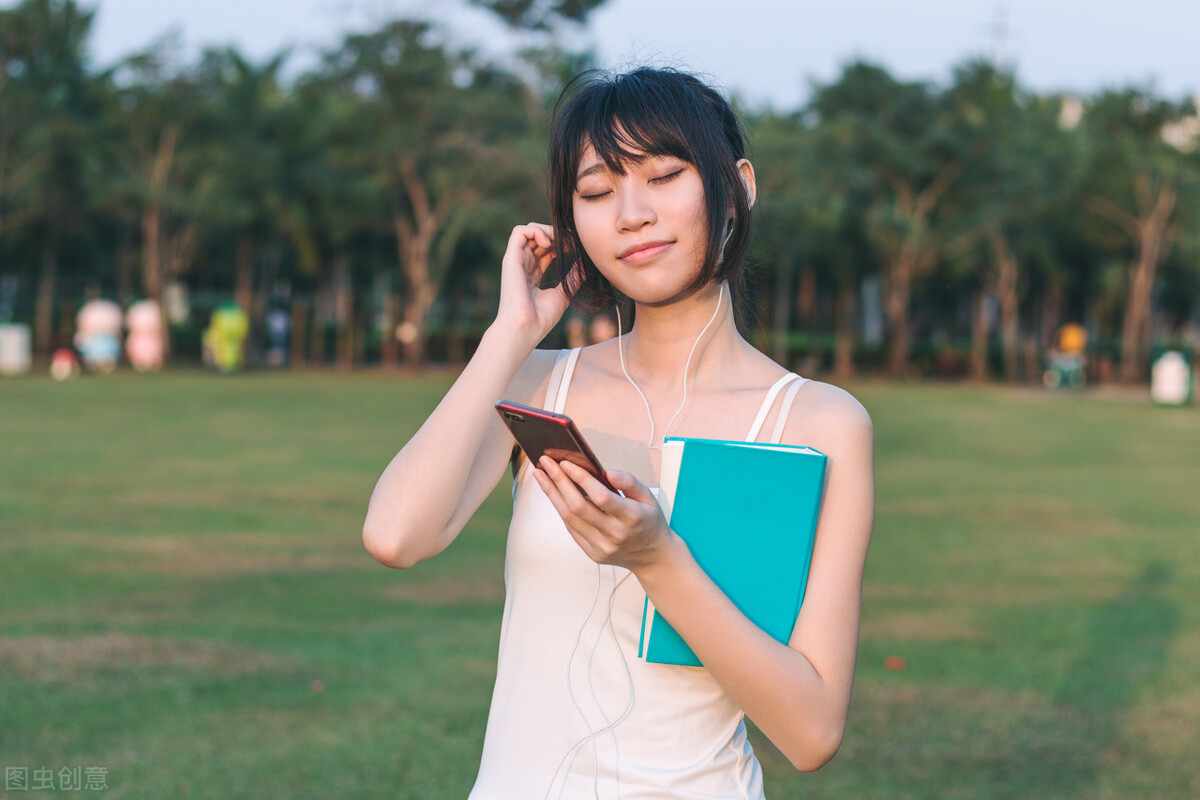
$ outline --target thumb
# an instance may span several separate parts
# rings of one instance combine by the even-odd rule
[[[632,473],[621,470],[606,470],[606,476],[613,487],[619,490],[628,498],[649,504],[657,504],[657,500],[649,488],[638,480]]]

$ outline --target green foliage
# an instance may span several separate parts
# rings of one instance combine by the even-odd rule
[[[520,47],[508,63],[491,63],[430,23],[401,17],[349,34],[295,79],[284,79],[288,51],[255,64],[233,49],[213,50],[186,64],[169,38],[100,71],[86,59],[93,11],[70,0],[24,0],[0,13],[0,272],[18,280],[16,316],[37,321],[39,350],[69,338],[69,317],[78,301],[98,291],[126,302],[178,280],[197,293],[238,297],[258,320],[276,287],[291,287],[301,323],[336,330],[344,363],[389,352],[396,322],[477,324],[494,293],[500,249],[512,224],[545,217],[545,137],[552,101],[566,79],[595,62],[593,54],[563,48],[562,30],[585,23],[601,0],[475,0],[509,25]],[[1148,353],[1152,336],[1180,339],[1199,311],[1200,120],[1193,103],[1165,99],[1144,88],[1117,89],[1083,99],[1034,94],[1008,74],[975,59],[959,66],[947,86],[901,80],[869,61],[851,62],[801,109],[744,110],[759,182],[756,293],[778,343],[793,329],[838,337],[843,355],[862,349],[865,280],[880,285],[888,324],[889,369],[902,375],[921,339],[975,335],[1009,348],[1031,339],[1046,345],[1061,322],[1084,321],[1095,339],[1125,338],[1124,349]],[[1174,205],[1150,239],[1138,232],[1167,188]],[[990,296],[1004,307],[1002,331],[978,314]],[[1137,268],[1150,285],[1131,294]],[[256,323],[251,358],[263,333]]]
[[[562,22],[583,23],[594,10],[605,2],[605,0],[469,0],[472,4],[487,9],[495,14],[511,27],[536,31],[548,30]]]

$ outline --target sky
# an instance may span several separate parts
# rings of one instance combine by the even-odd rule
[[[592,17],[587,29],[570,40],[594,46],[604,66],[671,65],[701,72],[751,105],[790,109],[802,104],[813,82],[830,82],[848,60],[861,56],[885,67],[899,78],[948,82],[952,67],[973,56],[998,57],[1014,69],[1022,85],[1037,90],[1088,94],[1105,87],[1143,85],[1176,100],[1200,92],[1200,0],[823,0],[608,0]],[[100,0],[91,43],[95,66],[106,66],[175,29],[186,57],[207,45],[234,44],[252,59],[263,60],[287,45],[297,46],[292,68],[304,69],[320,47],[333,47],[346,30],[361,30],[397,14],[428,16],[447,26],[452,40],[500,57],[515,46],[515,39],[487,14],[467,6],[463,0]]]

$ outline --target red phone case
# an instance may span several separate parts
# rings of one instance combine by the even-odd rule
[[[586,470],[612,491],[617,491],[607,480],[604,469],[571,419],[565,415],[505,400],[495,403],[497,411],[531,462],[536,465],[543,454],[549,455],[555,461],[571,461]]]

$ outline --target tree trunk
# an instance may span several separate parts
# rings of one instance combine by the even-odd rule
[[[972,327],[970,368],[969,373],[972,380],[985,381],[989,377],[988,362],[987,356],[991,323],[988,300],[990,295],[985,286],[978,289],[974,304],[974,312],[972,316]]]
[[[855,319],[857,308],[857,286],[852,282],[846,282],[838,287],[835,305],[835,336],[834,375],[841,380],[851,378],[855,373],[853,350],[855,338]]]
[[[398,341],[396,337],[397,313],[399,303],[396,292],[389,286],[383,293],[382,301],[383,305],[382,312],[383,321],[381,333],[380,356],[381,366],[385,368],[395,368],[398,364],[399,352]]]
[[[142,283],[148,297],[156,302],[160,311],[160,336],[163,346],[163,363],[166,364],[169,354],[169,339],[164,300],[164,285],[161,254],[161,225],[162,209],[157,203],[151,202],[144,211],[142,217],[143,253],[143,268]]]
[[[1012,290],[1002,290],[1000,295],[1001,325],[1001,334],[1005,379],[1015,383],[1019,378],[1019,371],[1020,321],[1018,295],[1015,286],[1015,275]]]
[[[332,276],[327,276],[318,289],[316,302],[313,317],[313,322],[310,332],[311,345],[309,349],[310,363],[322,368],[325,364],[325,350],[327,311],[331,304],[331,284]]]
[[[61,296],[56,291],[56,297],[58,309],[58,321],[57,330],[52,337],[54,341],[70,341],[74,333],[75,322],[79,309],[79,305],[73,293],[68,292]],[[85,296],[85,302],[93,297]],[[85,295],[91,295],[85,288]],[[88,288],[96,288],[93,283]],[[100,297],[97,291],[94,297]]]
[[[1044,351],[1055,346],[1055,335],[1062,322],[1063,290],[1058,284],[1052,282],[1046,286],[1041,295],[1040,349]]]
[[[307,366],[307,360],[305,352],[305,344],[307,339],[308,303],[303,297],[295,296],[292,305],[290,341],[289,366],[294,368]]]
[[[810,334],[816,334],[818,325],[818,321],[816,317],[816,271],[811,268],[803,268],[800,273],[799,284],[797,290],[795,307],[797,316],[796,325],[797,329],[803,330]]]
[[[426,319],[437,293],[437,288],[430,276],[430,260],[432,240],[436,229],[427,218],[425,227],[415,227],[398,217],[395,224],[400,252],[400,259],[407,286],[407,291],[401,304],[401,322],[400,331],[404,363],[410,367],[415,368],[424,363],[428,333],[426,326]]]
[[[148,297],[156,302],[160,312],[160,336],[162,344],[163,365],[167,363],[170,353],[169,325],[165,311],[164,294],[165,281],[163,260],[163,211],[160,198],[167,184],[181,129],[178,125],[168,125],[161,135],[151,168],[150,183],[152,198],[143,210],[142,217],[143,259],[143,285]]]
[[[912,280],[918,258],[914,246],[907,242],[885,271],[883,295],[889,341],[887,365],[888,374],[895,379],[905,377],[909,363],[910,338],[909,325],[909,300]]]
[[[235,255],[235,303],[250,317],[252,312],[254,291],[253,281],[254,265],[254,244],[248,235],[242,235],[237,239]]]
[[[448,321],[447,336],[447,360],[453,364],[465,364],[467,360],[465,356],[465,337],[466,323],[462,320],[464,303],[463,291],[460,284],[451,295],[447,317]]]
[[[889,178],[894,194],[895,211],[906,223],[907,230],[884,259],[883,296],[889,339],[887,370],[892,377],[899,378],[906,374],[910,357],[909,302],[912,281],[918,274],[932,266],[937,247],[927,240],[927,224],[934,209],[962,171],[962,163],[949,161],[919,194],[909,181],[899,176]]]
[[[784,243],[783,252],[776,268],[772,316],[772,358],[787,369],[789,356],[789,341],[790,322],[789,318],[791,273],[792,273],[792,240],[789,236]]]
[[[1144,379],[1145,371],[1144,359],[1149,348],[1150,322],[1153,288],[1158,266],[1166,257],[1169,246],[1169,221],[1176,203],[1176,192],[1172,183],[1165,183],[1160,188],[1151,212],[1138,221],[1135,258],[1130,268],[1129,289],[1123,323],[1121,365],[1121,378],[1124,383],[1135,383]]]
[[[994,230],[988,235],[995,266],[996,282],[996,292],[1001,314],[1001,334],[1003,351],[1005,379],[1011,382],[1017,381],[1019,370],[1019,295],[1018,290],[1019,264],[1004,234],[998,230]]]
[[[132,288],[133,254],[131,244],[131,237],[132,231],[128,231],[119,238],[114,257],[117,275],[116,286],[117,301],[123,308],[127,308],[131,301],[133,292]]]
[[[56,236],[53,231],[48,231],[43,242],[41,267],[35,304],[34,343],[34,351],[40,357],[49,358],[53,335],[54,302],[57,283],[57,265]]]
[[[1143,244],[1139,242],[1139,254],[1130,268],[1128,295],[1123,318],[1121,361],[1121,380],[1126,383],[1137,383],[1143,379],[1146,336],[1151,300],[1151,293],[1157,263],[1145,257]]]
[[[427,283],[413,288],[409,293],[403,305],[403,324],[407,331],[403,344],[404,363],[410,367],[418,367],[424,363],[427,346],[428,333],[426,325],[426,319],[436,294],[435,288]]]
[[[335,256],[334,264],[335,298],[335,317],[337,330],[335,364],[338,369],[351,369],[354,361],[354,299],[349,257],[344,253],[340,253]]]
[[[408,288],[402,307],[402,344],[405,363],[411,367],[418,367],[424,362],[427,338],[426,319],[438,292],[438,286],[432,272],[434,238],[449,219],[453,208],[446,194],[434,205],[412,159],[402,156],[397,159],[398,172],[411,209],[411,217],[398,213],[393,217],[400,262]],[[454,234],[445,236],[439,256],[448,257]],[[471,202],[470,192],[459,197],[460,209]]]
[[[261,353],[258,342],[260,328],[255,323],[254,307],[255,303],[254,277],[255,248],[252,240],[248,235],[244,234],[237,238],[235,249],[235,277],[234,296],[236,305],[247,315],[249,330],[246,342],[247,363],[258,365]]]

